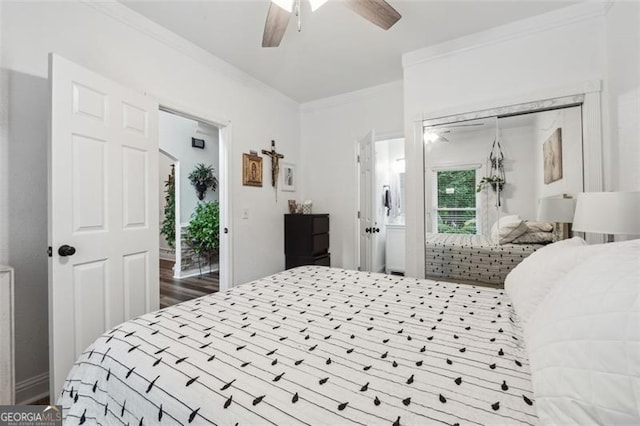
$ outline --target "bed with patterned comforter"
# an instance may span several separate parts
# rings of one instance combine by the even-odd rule
[[[501,290],[464,285],[313,266],[289,270],[230,289],[135,318],[105,333],[81,354],[65,382],[59,399],[67,424],[135,425],[212,424],[220,425],[297,424],[425,425],[535,424],[537,419],[526,350],[521,328],[507,297]]]
[[[497,244],[489,237],[484,235],[462,234],[439,234],[426,234],[425,247],[425,275],[429,278],[436,279],[440,278],[455,281],[468,281],[491,284],[497,286],[502,286],[506,277],[510,271],[529,255],[544,245],[540,244]]]

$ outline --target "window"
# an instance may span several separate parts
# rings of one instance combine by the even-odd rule
[[[436,182],[437,192],[436,196],[437,230],[438,233],[476,234],[476,169],[466,169],[464,170],[445,170],[436,172]]]

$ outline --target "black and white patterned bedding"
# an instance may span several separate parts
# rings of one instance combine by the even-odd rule
[[[151,313],[122,324],[104,334],[80,356],[64,384],[60,399],[67,424],[136,425],[166,424],[273,425],[299,424],[424,425],[536,424],[536,418],[528,362],[521,329],[506,296],[500,290],[337,269],[311,266],[293,269],[222,292]]]
[[[496,245],[489,236],[465,234],[427,234],[425,245],[425,273],[427,277],[436,279],[459,280],[487,283],[501,286],[509,272],[525,258],[544,245],[538,244],[510,244]]]

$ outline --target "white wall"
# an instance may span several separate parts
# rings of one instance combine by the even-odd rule
[[[240,283],[284,269],[283,238],[283,214],[287,210],[286,197],[279,196],[277,204],[268,180],[270,161],[265,159],[264,188],[243,187],[241,176],[242,153],[269,147],[271,138],[276,140],[278,151],[285,155],[285,160],[298,164],[300,134],[298,104],[138,15],[118,3],[94,4],[71,2],[2,2],[2,19],[1,26],[3,95],[0,99],[0,118],[9,121],[0,134],[0,250],[0,261],[16,267],[16,378],[20,385],[48,370],[47,287],[46,127],[47,119],[47,54],[54,52],[123,84],[157,97],[172,108],[185,107],[191,112],[200,112],[208,118],[232,122],[232,145],[230,149],[230,187],[233,217],[230,224],[234,261],[234,283]],[[249,219],[241,219],[240,214],[244,208],[249,209]],[[31,394],[48,387],[45,380]],[[144,33],[132,27],[140,25],[145,28]],[[5,184],[10,190],[1,190]]]
[[[564,194],[568,194],[575,198],[579,192],[583,192],[582,167],[582,126],[581,107],[574,107],[570,108],[554,110],[536,113],[535,144],[535,149],[532,154],[535,161],[535,175],[533,179],[535,187],[535,198],[540,198]],[[561,179],[548,184],[544,184],[544,170],[543,145],[549,138],[554,131],[561,127],[562,153],[562,163],[563,175]]]
[[[640,191],[640,61],[638,57],[640,50],[640,1],[616,2],[607,14],[606,23],[607,80],[605,84],[609,95],[605,100],[606,113],[605,140],[610,141],[611,149],[605,160],[605,169],[609,178],[605,183],[609,190]]]
[[[416,123],[423,119],[507,105],[516,98],[522,99],[534,93],[549,92],[556,88],[573,87],[582,82],[604,79],[606,68],[604,10],[603,5],[587,3],[576,7],[522,21],[403,55],[405,128],[407,155],[407,193],[414,196],[408,196],[407,225],[407,275],[424,276],[422,205],[422,147],[421,132],[416,131]]]
[[[188,175],[192,172],[197,163],[214,166],[214,174],[219,180],[219,133],[215,127],[200,123],[200,128],[206,129],[208,134],[196,133],[198,122],[181,116],[160,110],[159,125],[159,138],[160,148],[175,158],[180,162],[180,175],[177,180],[180,185],[180,211],[177,219],[182,224],[187,224],[198,202],[197,194],[195,188],[188,179]],[[213,201],[218,200],[219,190],[213,191],[209,187],[203,201]],[[191,147],[191,137],[205,140],[205,149]]]
[[[302,180],[303,194],[302,199],[312,199],[314,213],[330,213],[330,249],[332,266],[356,269],[360,260],[356,258],[356,209],[358,204],[356,182],[356,141],[372,129],[379,135],[401,136],[403,123],[402,82],[395,82],[389,84],[305,104],[301,108],[301,125],[302,131],[301,162],[298,173]]]
[[[537,198],[533,191],[532,182],[535,175],[535,163],[531,161],[534,155],[535,146],[533,130],[532,126],[518,127],[508,127],[504,119],[498,119],[501,146],[505,157],[504,162],[506,184],[501,195],[500,215],[516,214],[527,220],[535,220],[537,212]],[[490,221],[488,225],[492,225],[494,221]]]

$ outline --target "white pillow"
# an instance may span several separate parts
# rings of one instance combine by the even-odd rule
[[[500,244],[505,244],[509,243],[519,236],[527,232],[527,224],[517,215],[513,215],[511,216],[506,216],[501,218],[492,226],[491,231],[492,239]]]
[[[528,228],[528,232],[552,232],[554,228],[554,227],[553,223],[547,222],[531,221],[527,221],[526,223]]]
[[[529,352],[534,393],[540,424],[613,425],[640,425],[640,240],[598,245],[581,263],[568,273],[548,296],[531,319],[525,337]]]
[[[511,299],[514,308],[524,327],[531,316],[550,291],[562,277],[580,261],[579,248],[583,248],[587,245],[581,238],[576,237],[551,244],[539,249],[526,258],[511,271],[505,279],[505,290]]]
[[[514,239],[511,243],[514,244],[537,244],[548,243],[553,242],[554,236],[553,232],[543,232],[539,231],[533,232],[529,231],[521,235]]]
[[[508,215],[503,217],[502,217],[491,226],[490,234],[493,236],[498,234],[498,223],[502,227],[505,223],[509,222],[522,221],[522,219],[517,215]]]

